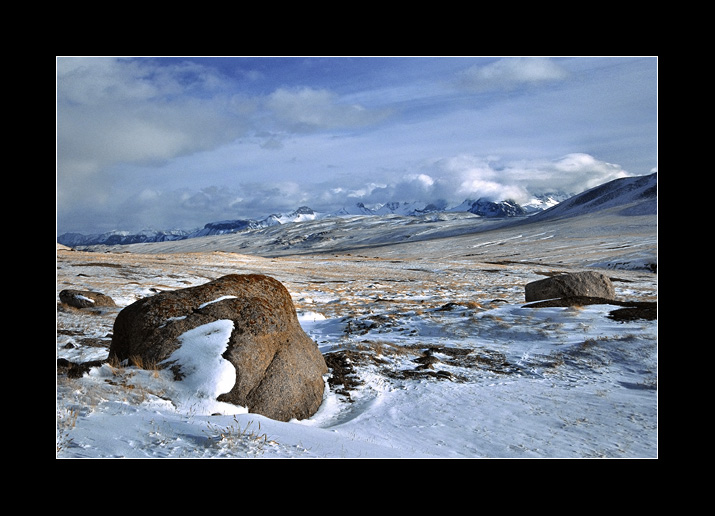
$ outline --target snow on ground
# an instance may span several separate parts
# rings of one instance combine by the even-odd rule
[[[202,374],[200,384],[174,382],[168,370],[156,371],[105,363],[79,378],[57,377],[57,457],[196,458],[243,457],[280,458],[434,458],[657,457],[657,321],[640,320],[617,322],[608,316],[615,306],[603,305],[563,308],[525,308],[523,285],[553,272],[609,262],[619,300],[657,300],[657,276],[620,260],[612,252],[597,252],[603,237],[582,244],[580,264],[572,257],[580,250],[571,243],[570,261],[545,262],[543,258],[556,249],[551,233],[520,231],[495,240],[494,235],[449,247],[444,242],[399,249],[389,247],[351,254],[265,258],[222,252],[150,255],[57,251],[57,293],[64,288],[93,289],[114,297],[120,308],[86,312],[57,308],[57,357],[77,362],[106,359],[114,317],[121,307],[157,291],[197,285],[228,273],[266,273],[283,282],[291,293],[303,327],[325,355],[342,353],[352,370],[353,385],[335,386],[327,375],[324,401],[318,413],[304,421],[279,422],[211,401],[214,394],[228,388],[224,374]],[[206,355],[194,368],[214,360],[213,372],[226,372],[219,356],[229,330],[225,320],[187,334],[178,359],[187,365],[200,354]],[[638,244],[621,243],[623,252],[649,253]],[[552,246],[540,256],[538,245]],[[188,397],[189,390],[203,395]]]
[[[359,408],[345,408],[334,402],[335,414],[326,410],[315,417],[315,424],[386,447],[403,456],[468,457],[653,457],[657,448],[657,383],[656,322],[644,321],[625,325],[607,318],[613,307],[594,305],[581,308],[526,308],[513,304],[504,304],[472,316],[467,309],[440,319],[410,318],[405,323],[405,336],[391,339],[403,346],[419,344],[420,348],[450,346],[471,350],[469,356],[484,357],[485,367],[464,367],[441,364],[440,369],[467,378],[462,382],[430,380],[389,382],[376,372],[361,390],[355,402]],[[332,321],[313,322],[306,330],[321,343],[338,338]],[[379,332],[371,331],[361,336],[362,340],[384,338]],[[390,365],[392,369],[410,368],[406,361]],[[490,363],[505,366],[501,368],[488,367]]]

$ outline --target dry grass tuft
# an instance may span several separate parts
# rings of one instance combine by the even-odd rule
[[[235,453],[261,453],[266,445],[277,444],[275,440],[270,440],[265,432],[262,432],[260,423],[259,421],[257,429],[252,429],[253,421],[249,421],[242,427],[236,416],[233,416],[233,423],[226,426],[221,426],[215,425],[209,422],[207,432],[209,440],[224,450]]]
[[[72,443],[72,439],[69,435],[70,431],[75,427],[78,415],[77,410],[73,409],[58,409],[56,419],[56,453],[59,453],[69,447]]]

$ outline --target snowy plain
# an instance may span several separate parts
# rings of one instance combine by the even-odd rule
[[[226,388],[226,365],[217,360],[209,375],[196,366],[197,378],[175,383],[167,372],[104,364],[77,378],[57,378],[57,458],[212,458],[227,457],[304,458],[655,458],[658,452],[657,320],[616,321],[609,316],[615,305],[537,308],[524,306],[524,284],[555,273],[589,269],[606,271],[614,282],[618,300],[657,301],[657,274],[647,267],[657,262],[657,223],[655,215],[624,217],[611,212],[555,222],[490,229],[473,233],[464,230],[465,216],[418,223],[392,218],[351,218],[348,223],[362,226],[360,245],[346,241],[350,234],[337,226],[312,232],[314,221],[284,229],[284,239],[272,228],[269,238],[255,238],[255,255],[246,236],[229,235],[181,242],[129,246],[97,252],[57,250],[57,293],[66,288],[95,290],[113,297],[119,308],[89,313],[57,306],[57,357],[76,362],[106,359],[114,317],[120,308],[157,291],[197,285],[229,273],[264,273],[282,281],[291,293],[302,326],[326,356],[341,352],[355,381],[349,386],[335,386],[327,375],[324,402],[316,415],[304,421],[279,422],[215,401],[215,393]],[[230,329],[217,323],[217,328],[185,336],[184,361],[209,350],[213,361]],[[437,223],[438,232],[424,232]],[[321,244],[311,253],[310,243]]]

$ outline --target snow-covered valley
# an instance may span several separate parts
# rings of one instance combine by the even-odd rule
[[[372,219],[311,250],[302,239],[256,238],[253,244],[234,235],[103,249],[104,253],[57,250],[57,292],[68,288],[94,290],[111,296],[119,307],[90,312],[59,306],[57,310],[57,357],[77,363],[106,359],[114,317],[121,308],[158,291],[194,286],[229,273],[263,273],[278,279],[288,288],[305,331],[314,339],[331,367],[320,412],[307,420],[283,423],[243,411],[179,403],[177,386],[165,372],[105,364],[92,368],[79,379],[57,374],[57,457],[101,457],[426,458],[658,457],[657,319],[613,320],[615,305],[532,308],[524,305],[524,284],[556,273],[590,269],[605,270],[612,279],[619,301],[657,301],[657,216],[624,216],[612,209],[594,215],[530,224],[484,227],[475,232],[453,227],[464,223],[464,216],[435,221],[436,232],[423,237],[395,239],[395,233],[405,229],[385,219]],[[294,236],[303,228],[309,235],[317,221],[282,228]],[[351,235],[360,237],[351,250],[346,239]]]

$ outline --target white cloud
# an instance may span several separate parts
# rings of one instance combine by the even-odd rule
[[[628,175],[619,166],[600,161],[587,154],[571,154],[552,160],[524,160],[516,162],[506,162],[494,157],[460,155],[430,163],[418,172],[379,177],[359,175],[336,176],[321,182],[274,180],[243,182],[232,187],[212,186],[193,190],[169,186],[146,188],[123,201],[107,195],[93,207],[91,222],[97,224],[107,221],[103,230],[132,228],[138,230],[153,227],[157,229],[192,229],[213,221],[244,218],[261,218],[271,214],[291,211],[304,204],[318,211],[332,211],[361,202],[371,207],[391,201],[408,202],[414,201],[431,202],[444,201],[453,207],[466,199],[514,200],[521,203],[528,202],[534,194],[561,191],[574,194],[610,180]],[[120,228],[111,225],[109,221],[119,219],[123,221]]]
[[[57,58],[58,102],[70,102],[77,105],[93,105],[122,102],[137,102],[189,94],[198,92],[219,91],[226,85],[226,79],[214,70],[189,61],[177,62],[173,64],[159,66],[151,59],[137,60],[112,57],[69,57]]]
[[[189,62],[158,66],[152,59],[136,60],[113,58],[60,57],[57,61],[57,92],[58,182],[64,188],[63,198],[71,193],[73,182],[86,182],[117,164],[157,165],[179,157],[220,148],[239,139],[257,135],[263,149],[280,149],[287,133],[360,127],[381,120],[387,112],[369,110],[356,103],[344,103],[330,90],[302,87],[294,89],[280,88],[268,96],[253,95],[236,91],[237,84],[213,69]],[[258,80],[261,74],[254,74],[250,80]]]
[[[338,96],[334,93],[324,89],[315,89],[307,87],[302,87],[295,89],[279,88],[267,97],[265,105],[275,119],[291,130],[300,132],[305,131],[359,127],[377,122],[386,116],[386,112],[375,111],[369,110],[358,104],[345,104],[340,102]]]
[[[150,163],[162,161],[197,151],[211,149],[233,140],[245,132],[246,126],[236,117],[225,110],[228,100],[220,91],[223,79],[209,70],[191,63],[181,63],[167,67],[152,66],[151,61],[137,61],[114,58],[83,58],[59,57],[57,63],[57,100],[58,162],[61,180],[81,172],[87,173],[96,172],[120,162]]]
[[[433,178],[426,174],[418,174],[415,178],[417,182],[418,182],[422,185],[424,189],[428,189],[433,186],[435,182]]]
[[[347,61],[334,61],[336,74],[330,75],[331,67],[306,67],[301,60],[252,59],[247,61],[201,59],[194,63],[173,60],[60,57],[57,64],[57,164],[58,231],[99,232],[87,227],[100,224],[107,229],[190,228],[215,220],[261,216],[306,205],[325,210],[358,201],[368,204],[410,200],[461,202],[467,197],[515,198],[528,193],[562,189],[572,194],[626,173],[619,163],[637,174],[652,168],[655,114],[655,68],[650,60],[507,58],[468,68],[473,63],[487,63],[486,58],[395,59],[395,63],[354,67]],[[526,96],[511,91],[554,82],[557,88],[529,89]],[[463,90],[454,90],[454,77],[460,70]]]
[[[75,105],[97,105],[107,102],[125,101],[130,99],[137,100],[145,100],[156,97],[158,90],[157,86],[146,80],[142,79],[138,63],[130,63],[107,57],[59,57],[57,61],[57,95],[59,104],[68,103]]]
[[[566,79],[567,73],[562,67],[545,57],[513,57],[502,59],[484,66],[473,66],[462,72],[459,78],[459,85],[465,88],[476,91],[497,90],[509,90],[521,85]]]
[[[562,192],[573,195],[611,180],[630,175],[619,166],[602,161],[584,153],[574,153],[552,160],[542,160],[538,159],[504,162],[494,157],[482,157],[470,155],[461,155],[436,162],[430,166],[433,174],[441,176],[443,185],[451,184],[456,186],[451,191],[451,198],[458,198],[463,195],[470,197],[484,197],[494,200],[513,199],[519,202],[526,202],[532,194]]]
[[[525,185],[532,192],[554,191],[559,190],[571,194],[576,194],[611,180],[631,175],[619,165],[599,160],[587,153],[571,153],[553,160],[522,160],[510,164],[509,174],[513,180]]]
[[[508,185],[493,181],[485,180],[478,177],[470,177],[461,182],[457,192],[466,198],[473,199],[483,198],[495,201],[510,199],[519,202],[525,202],[529,200],[529,194],[523,187],[516,185]]]

